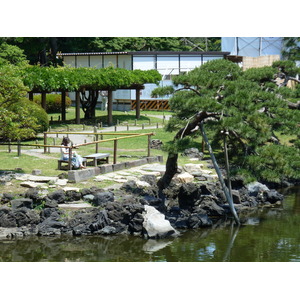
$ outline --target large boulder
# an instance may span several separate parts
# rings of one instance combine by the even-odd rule
[[[171,236],[177,236],[178,232],[172,227],[169,221],[164,218],[166,217],[153,207],[146,205],[144,207],[145,210],[142,215],[144,219],[143,224],[143,228],[145,233],[145,237],[150,238],[163,238]]]

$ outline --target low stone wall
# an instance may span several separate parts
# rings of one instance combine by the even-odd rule
[[[77,183],[83,181],[87,180],[90,178],[98,175],[116,171],[118,171],[129,168],[137,167],[145,164],[152,163],[156,163],[158,162],[163,163],[163,156],[155,156],[153,157],[148,157],[136,160],[126,162],[122,162],[115,164],[107,164],[101,165],[98,167],[89,168],[80,170],[73,170],[68,172],[68,181]]]

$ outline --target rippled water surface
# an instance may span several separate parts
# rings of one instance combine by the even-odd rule
[[[13,262],[75,261],[92,262],[142,262],[157,261],[180,262],[220,262],[224,261],[241,262],[255,262],[300,261],[300,187],[289,192],[282,209],[271,209],[260,211],[255,215],[250,217],[246,223],[239,227],[229,223],[217,226],[213,229],[188,230],[175,239],[153,240],[145,240],[139,237],[125,236],[112,236],[108,237],[98,236],[68,237],[32,237],[23,239],[7,240],[0,241],[0,261]]]

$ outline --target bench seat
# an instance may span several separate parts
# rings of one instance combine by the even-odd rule
[[[87,160],[92,160],[93,162],[93,164],[96,168],[98,161],[104,160],[107,163],[109,163],[109,158],[110,154],[108,153],[94,153],[96,154],[92,154],[84,156],[83,158]]]
[[[66,169],[69,170],[71,169],[69,165],[69,160],[63,160],[59,159],[58,162],[58,170],[62,170]],[[84,157],[82,163],[86,168],[86,164],[87,162],[85,158]],[[66,164],[67,166],[67,168],[63,168],[62,165],[62,164]]]

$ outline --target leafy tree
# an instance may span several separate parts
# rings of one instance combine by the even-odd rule
[[[20,69],[13,65],[5,63],[4,65],[0,66],[0,107],[9,107],[10,105],[19,101],[24,97],[25,97],[28,90],[28,88],[24,85],[22,80],[20,76]]]
[[[178,37],[2,37],[0,40],[0,44],[5,43],[17,46],[25,51],[24,53],[31,64],[37,64],[51,66],[63,63],[56,57],[57,51],[66,52],[92,52],[137,51],[220,51],[221,47],[221,38],[206,38],[190,37],[186,38]]]
[[[225,136],[228,143],[232,174],[240,174],[250,181],[255,179],[265,181],[279,182],[286,179],[295,180],[300,178],[299,170],[300,166],[299,156],[300,152],[295,141],[289,139],[288,144],[281,143],[280,138],[282,134],[296,137],[300,135],[300,129],[299,125],[300,115],[299,107],[289,107],[292,99],[294,104],[299,98],[298,89],[288,91],[283,82],[277,80],[281,73],[290,78],[296,73],[295,65],[288,62],[274,63],[273,67],[265,67],[243,71],[238,65],[226,60],[213,60],[193,70],[186,74],[175,77],[173,81],[177,89],[172,91],[168,88],[165,93],[172,94],[170,105],[175,114],[167,125],[166,130],[171,131],[177,131],[173,143],[166,148],[169,152],[166,172],[159,182],[159,186],[162,191],[167,186],[177,171],[177,163],[178,153],[188,146],[192,137],[197,137],[201,134],[197,128],[205,125],[208,130],[208,134],[215,149],[222,149]],[[153,92],[153,94],[164,94],[163,88]],[[219,160],[224,163],[223,155],[219,155]]]
[[[26,99],[26,95],[29,89],[24,84],[22,78],[22,74],[27,65],[23,51],[17,47],[3,43],[0,47],[0,140],[20,140],[34,137],[39,130],[47,129],[48,123],[48,119],[47,115],[43,109]]]
[[[27,63],[26,59],[26,55],[25,55],[23,50],[16,46],[7,44],[8,43],[3,43],[1,44],[0,45],[0,64],[8,63],[10,63],[14,65],[19,65],[21,66],[26,64]]]
[[[0,107],[0,140],[3,141],[11,140],[13,141],[26,139],[35,137],[39,127],[37,123],[37,119],[32,116],[32,112],[27,107],[23,107],[21,111],[16,112]]]

